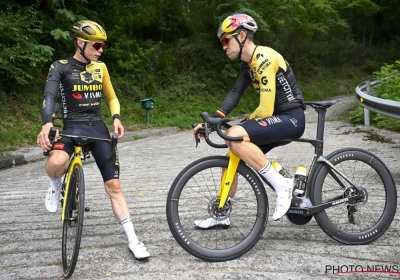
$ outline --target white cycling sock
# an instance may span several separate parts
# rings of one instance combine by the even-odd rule
[[[260,170],[258,171],[260,175],[262,175],[273,187],[276,193],[284,192],[287,187],[288,184],[282,175],[279,174],[272,166],[269,161],[268,161],[266,165]]]
[[[120,224],[121,224],[124,231],[128,239],[128,242],[131,243],[136,244],[139,242],[134,229],[131,217],[130,216],[120,220]]]
[[[55,191],[59,190],[62,184],[62,182],[61,177],[56,179],[51,179],[51,186],[53,191]]]

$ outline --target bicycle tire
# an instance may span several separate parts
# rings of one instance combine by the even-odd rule
[[[370,243],[376,240],[383,235],[392,223],[396,211],[397,203],[397,192],[394,180],[387,166],[375,155],[362,149],[356,148],[345,148],[336,151],[327,156],[326,159],[342,172],[348,178],[367,195],[365,200],[353,204],[346,202],[314,214],[315,219],[323,231],[329,236],[335,240],[345,244],[354,245],[362,245]],[[311,184],[314,190],[310,192],[312,205],[318,205],[327,200],[343,193],[343,198],[347,197],[342,189],[329,173],[330,167],[323,163],[320,163],[315,172]]]
[[[220,185],[222,169],[227,168],[229,160],[226,156],[210,156],[195,161],[181,171],[172,184],[168,194],[166,209],[168,224],[173,236],[180,246],[190,254],[200,259],[211,262],[228,261],[239,257],[249,251],[260,239],[266,227],[268,214],[268,197],[263,185],[255,171],[241,161],[237,170],[238,189],[231,205],[230,220],[230,226],[226,229],[216,227],[206,230],[197,228],[193,222],[197,219],[205,219],[209,217],[217,195]]]
[[[66,203],[64,220],[63,224],[62,245],[62,252],[63,274],[65,278],[69,278],[73,274],[77,261],[79,253],[83,225],[84,213],[84,201],[85,197],[84,178],[83,170],[81,165],[75,164],[72,169],[67,198],[63,203]]]

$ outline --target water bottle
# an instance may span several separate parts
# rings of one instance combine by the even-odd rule
[[[296,168],[296,171],[294,177],[294,194],[298,196],[303,196],[305,191],[307,175],[307,169],[303,166],[301,165]]]
[[[290,178],[292,177],[288,172],[280,163],[275,161],[276,162],[272,162],[272,164],[271,164],[274,169],[281,175],[285,178]]]

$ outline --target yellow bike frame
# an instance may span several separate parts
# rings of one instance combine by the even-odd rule
[[[61,220],[64,221],[65,217],[65,213],[67,198],[68,198],[69,186],[73,169],[73,167],[77,164],[81,166],[82,166],[81,154],[82,152],[82,147],[78,146],[74,146],[74,155],[72,159],[69,164],[68,170],[66,183],[65,188],[64,199],[63,197],[62,213]]]
[[[228,168],[224,169],[222,178],[220,188],[218,192],[219,203],[218,208],[221,209],[224,207],[226,201],[232,185],[233,181],[235,177],[238,165],[239,165],[240,159],[239,157],[229,150],[228,153],[229,159]]]

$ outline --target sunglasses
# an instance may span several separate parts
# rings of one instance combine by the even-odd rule
[[[104,42],[100,42],[92,41],[80,38],[79,39],[85,42],[88,42],[92,44],[93,48],[97,50],[98,51],[103,48],[105,44]]]
[[[221,37],[221,42],[224,47],[227,45],[228,45],[229,42],[232,37],[239,34],[240,33],[233,33],[235,34],[228,35],[222,38]]]

